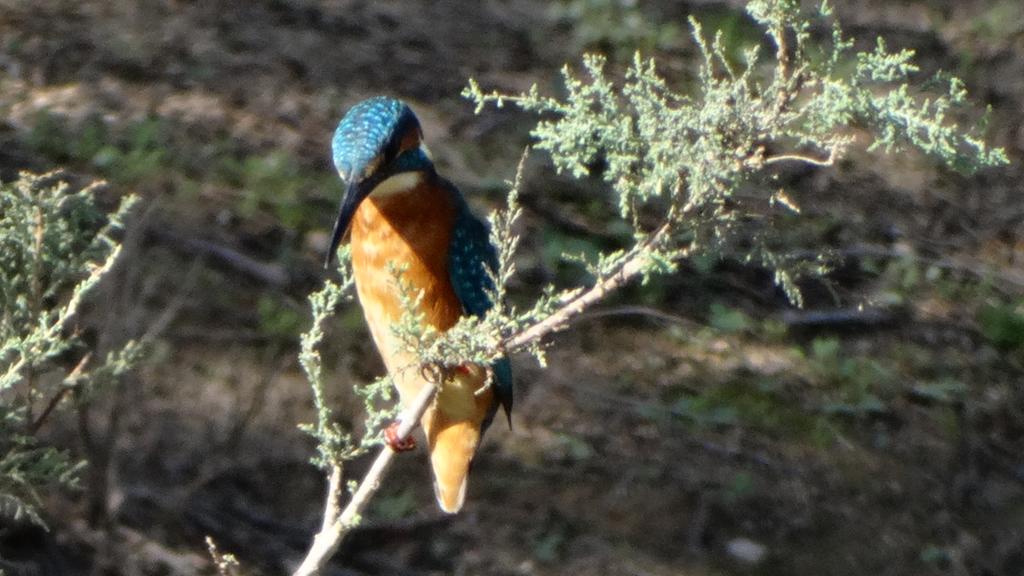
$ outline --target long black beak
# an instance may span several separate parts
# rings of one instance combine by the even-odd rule
[[[350,180],[343,198],[338,217],[334,227],[330,244],[324,263],[325,268],[329,268],[337,251],[338,246],[348,229],[355,213],[362,200],[372,191],[372,187],[367,187],[361,181]]]
[[[379,184],[388,178],[402,171],[390,167],[381,170],[357,182],[354,178],[348,178],[348,184],[333,231],[328,253],[325,258],[325,268],[329,268],[339,245],[345,234],[348,230],[356,211],[361,203],[374,189]]]

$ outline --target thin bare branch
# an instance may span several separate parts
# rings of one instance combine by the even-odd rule
[[[184,236],[167,229],[152,227],[146,232],[158,240],[169,245],[173,249],[203,258],[207,257],[260,282],[279,289],[289,288],[293,280],[286,269],[279,264],[260,261],[232,247],[201,238]]]
[[[37,418],[32,423],[29,429],[29,434],[35,434],[53,411],[70,391],[76,386],[78,378],[83,374],[85,367],[91,359],[92,352],[85,354],[70,373],[65,377],[61,388],[57,391]]]
[[[315,537],[311,548],[292,576],[311,576],[319,574],[333,555],[345,536],[360,519],[363,511],[379,487],[384,474],[390,464],[395,452],[388,446],[384,446],[340,515],[336,512],[341,488],[341,470],[336,467],[332,472],[324,515],[325,522],[322,529]],[[407,437],[419,423],[421,418],[432,402],[438,389],[434,386],[425,386],[411,405],[404,409],[399,419],[397,434],[399,438]],[[327,518],[336,518],[328,523]]]
[[[661,226],[644,242],[631,251],[629,257],[625,258],[620,266],[590,288],[582,292],[558,310],[550,315],[516,334],[506,338],[502,345],[503,350],[512,351],[524,348],[538,341],[547,335],[565,329],[571,321],[595,304],[642,273],[645,267],[648,250],[662,243],[668,238],[670,227],[667,223]]]
[[[763,165],[769,165],[788,161],[805,163],[821,167],[826,167],[834,165],[837,156],[837,152],[835,148],[831,149],[828,158],[822,159],[809,156],[796,154],[791,154],[768,157],[763,160]]]
[[[579,321],[630,316],[645,318],[658,322],[678,325],[694,329],[701,327],[701,324],[693,320],[648,306],[638,305],[623,305],[610,308],[586,312],[579,317]]]

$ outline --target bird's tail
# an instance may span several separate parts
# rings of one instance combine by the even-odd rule
[[[450,420],[441,410],[436,410],[432,416],[432,421],[427,428],[428,432],[427,436],[434,479],[434,489],[440,507],[444,512],[455,514],[462,508],[465,498],[469,468],[479,442],[481,431],[480,423],[473,420]]]

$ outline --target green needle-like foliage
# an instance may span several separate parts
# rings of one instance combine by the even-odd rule
[[[141,347],[133,341],[92,366],[85,355],[73,371],[63,367],[68,359],[83,355],[81,342],[71,324],[85,298],[117,261],[120,247],[112,235],[120,228],[135,199],[127,196],[113,214],[106,215],[96,207],[97,184],[73,192],[55,173],[39,176],[23,173],[17,182],[0,185],[0,516],[9,517],[25,516],[40,522],[35,509],[41,489],[49,485],[74,485],[80,464],[73,462],[67,454],[39,441],[36,433],[69,392],[84,396],[97,386],[119,377],[140,359]]]
[[[354,387],[356,394],[363,402],[367,416],[364,433],[357,439],[337,422],[329,405],[326,400],[325,385],[319,348],[325,336],[325,323],[342,303],[351,300],[351,293],[354,283],[349,249],[346,245],[338,253],[338,268],[342,282],[326,281],[323,288],[309,296],[313,319],[310,329],[302,335],[299,360],[311,385],[317,414],[317,423],[300,425],[301,429],[316,438],[318,442],[318,454],[313,463],[325,468],[341,466],[343,462],[359,456],[381,443],[381,431],[397,413],[391,403],[393,386],[390,378],[386,376],[366,385]]]
[[[893,153],[916,149],[957,170],[968,172],[1008,162],[1003,150],[989,148],[979,136],[961,127],[953,117],[968,106],[962,81],[943,76],[927,84],[943,86],[937,93],[913,87],[913,51],[889,52],[881,39],[872,52],[855,53],[836,22],[831,24],[831,39],[822,56],[809,52],[812,21],[803,15],[796,0],[753,0],[747,5],[750,16],[763,27],[774,49],[774,59],[765,58],[759,46],[745,51],[745,62],[738,68],[727,59],[720,34],[709,39],[695,19],[690,20],[694,40],[702,55],[695,88],[678,92],[657,71],[655,61],[637,55],[620,84],[606,74],[603,55],[584,56],[582,77],[568,67],[563,70],[566,92],[563,98],[543,96],[535,86],[521,95],[485,93],[474,80],[464,92],[479,112],[492,103],[500,107],[508,101],[543,118],[532,131],[536,148],[549,152],[556,169],[579,178],[590,176],[594,165],[617,196],[620,215],[632,225],[639,243],[663,223],[668,225],[668,238],[648,255],[666,271],[681,254],[717,254],[743,240],[746,258],[775,269],[778,283],[796,304],[802,302],[794,281],[797,274],[823,271],[822,262],[790,262],[771,249],[774,218],[798,209],[773,180],[775,163],[794,162],[822,166],[832,165],[865,130],[874,137],[868,148]],[[621,263],[626,253],[605,255],[591,270],[598,276]],[[827,21],[832,13],[825,3],[814,17]],[[850,74],[845,63],[856,62]]]
[[[420,325],[416,313],[417,295],[404,286],[400,271],[394,271],[396,289],[406,303],[406,318],[391,328],[420,364],[414,367],[443,387],[448,368],[467,363],[486,365],[516,350],[528,350],[544,365],[542,337],[566,326],[574,317],[628,281],[674,271],[680,259],[696,256],[713,258],[726,252],[773,269],[776,282],[796,305],[803,303],[795,280],[801,274],[826,272],[829,255],[790,257],[777,250],[780,217],[798,215],[800,210],[778,183],[777,165],[791,163],[831,167],[855,143],[889,154],[916,150],[947,167],[967,172],[1008,163],[1004,151],[988,147],[978,134],[959,125],[955,117],[970,111],[962,82],[947,75],[916,85],[912,51],[890,52],[880,40],[871,52],[856,53],[824,2],[814,14],[804,15],[797,0],[751,0],[746,7],[751,18],[763,28],[773,53],[766,57],[758,45],[745,51],[740,65],[727,56],[721,34],[708,37],[697,20],[689,20],[693,38],[701,54],[696,85],[684,91],[659,74],[655,61],[637,54],[621,80],[608,74],[603,55],[584,55],[581,74],[566,66],[562,72],[566,91],[562,97],[543,96],[536,86],[522,94],[487,93],[472,79],[463,94],[482,112],[486,106],[511,103],[540,118],[532,132],[534,148],[548,152],[556,169],[577,178],[600,177],[614,193],[619,214],[632,228],[634,243],[629,247],[588,259],[565,255],[584,263],[593,281],[564,291],[548,285],[533,305],[523,311],[510,307],[504,300],[507,282],[515,272],[513,257],[519,239],[513,229],[520,212],[517,201],[523,163],[510,187],[508,209],[491,214],[492,240],[498,252],[498,269],[494,272],[493,308],[483,317],[466,317],[444,333]],[[329,416],[323,405],[318,371],[308,368],[321,414],[318,436],[327,447],[342,439],[343,448],[331,447],[326,453],[349,457],[361,447],[346,436],[327,432]],[[823,50],[811,50],[812,23],[825,22],[831,33]],[[314,299],[315,331],[328,309]],[[381,412],[368,403],[370,418],[379,423]]]

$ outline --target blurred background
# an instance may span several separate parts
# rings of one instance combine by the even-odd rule
[[[941,68],[963,77],[980,109],[992,105],[991,143],[1007,148],[1012,166],[967,177],[939,169],[925,157],[854,153],[834,168],[793,170],[784,177],[806,218],[782,236],[792,252],[832,249],[843,258],[826,283],[805,280],[806,308],[792,309],[767,272],[737,259],[687,261],[678,274],[626,289],[553,340],[546,370],[519,358],[513,430],[492,427],[477,458],[464,513],[448,518],[436,510],[423,451],[401,456],[363,524],[345,544],[329,574],[661,575],[826,574],[1019,576],[1024,573],[1024,183],[1024,6],[1017,0],[854,0],[836,5],[838,19],[863,49],[882,35],[891,47],[916,49],[923,79]],[[282,574],[301,556],[318,524],[325,480],[309,462],[314,443],[295,426],[314,420],[310,391],[296,362],[299,335],[309,323],[305,298],[323,278],[321,263],[341,190],[329,158],[329,137],[347,107],[378,93],[404,98],[417,111],[441,172],[460,186],[479,215],[501,206],[534,119],[507,108],[476,115],[459,94],[472,76],[487,90],[560,92],[559,68],[588,50],[606,54],[617,71],[640,49],[681,92],[693,84],[695,50],[685,19],[692,13],[734,53],[763,40],[738,1],[630,0],[373,2],[368,0],[261,0],[247,3],[176,0],[0,0],[0,179],[63,166],[74,181],[108,180],[107,204],[132,191],[144,199],[125,234],[125,257],[81,322],[98,351],[150,333],[158,344],[141,370],[92,401],[84,439],[72,411],[46,424],[46,438],[90,461],[78,491],[44,495],[49,530],[0,529],[0,556],[48,574],[180,575],[213,572],[203,541],[208,534],[252,574]],[[541,154],[533,154],[522,195],[526,212],[513,297],[527,303],[545,283],[584,283],[582,270],[559,255],[615,248],[628,241],[600,182],[577,182],[555,175]],[[384,372],[357,305],[350,304],[333,321],[323,354],[338,414],[357,430],[360,416],[350,388]]]

